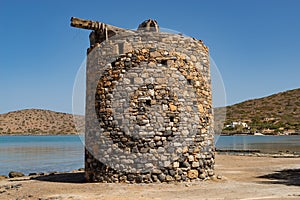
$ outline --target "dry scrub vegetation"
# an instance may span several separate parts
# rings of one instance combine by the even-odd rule
[[[78,132],[75,125],[73,115],[65,113],[58,112],[54,112],[49,110],[33,109],[28,109],[24,110],[16,111],[3,114],[0,115],[0,134],[77,134]],[[83,117],[77,116],[77,118],[81,119],[80,127],[83,127]]]

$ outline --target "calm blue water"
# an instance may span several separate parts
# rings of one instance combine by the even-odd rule
[[[79,136],[0,136],[0,175],[6,175],[11,171],[20,171],[26,174],[33,172],[69,171],[80,168],[84,166],[84,146]],[[288,151],[300,154],[300,136],[221,136],[216,139],[216,148],[221,149],[257,149],[267,153],[282,151]]]
[[[26,174],[33,172],[69,171],[83,167],[84,159],[83,153],[84,151],[84,147],[79,137],[80,136],[0,136],[0,175],[7,175],[11,171],[20,171]]]
[[[216,143],[216,148],[219,149],[223,149],[246,150],[259,150],[264,153],[278,153],[279,151],[286,152],[293,152],[300,155],[300,136],[218,136],[220,137],[215,137]]]

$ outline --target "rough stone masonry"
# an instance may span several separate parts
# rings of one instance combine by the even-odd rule
[[[102,23],[72,18],[72,26],[94,30],[90,35],[90,48],[88,49],[86,91],[85,170],[87,180],[91,182],[114,182],[137,183],[168,182],[190,181],[196,179],[207,179],[214,175],[214,152],[212,102],[209,56],[208,48],[199,40],[178,34],[160,32],[156,20],[147,20],[140,25],[137,31],[123,29]]]

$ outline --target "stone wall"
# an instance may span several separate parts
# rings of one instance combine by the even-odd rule
[[[85,167],[87,181],[140,183],[182,181],[189,181],[195,179],[206,179],[214,175],[213,117],[212,112],[211,87],[208,49],[202,42],[192,38],[174,34],[137,31],[133,31],[120,33],[89,50],[87,64],[86,128],[86,159]]]

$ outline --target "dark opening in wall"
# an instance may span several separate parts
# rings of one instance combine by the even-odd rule
[[[170,116],[170,122],[174,122],[174,116]]]
[[[146,102],[145,102],[147,106],[151,106],[151,100],[146,100]]]
[[[167,66],[167,60],[161,60],[161,64]]]

